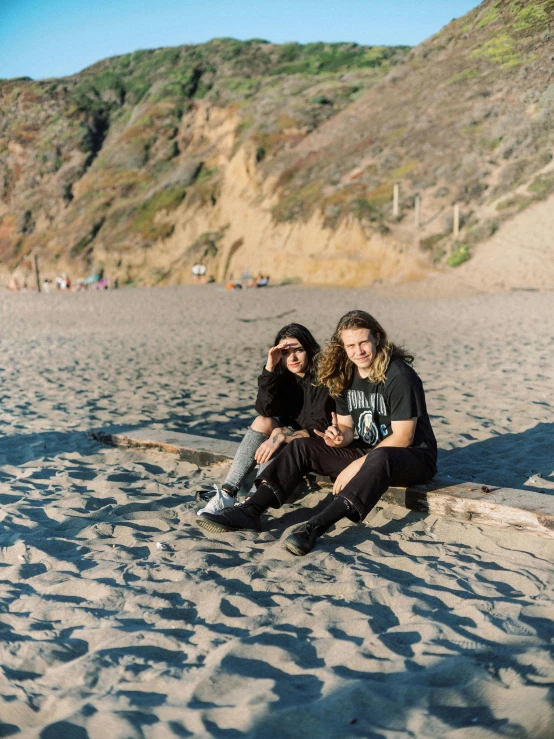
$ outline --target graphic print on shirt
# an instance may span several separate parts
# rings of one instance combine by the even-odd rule
[[[360,415],[358,419],[357,429],[358,437],[371,447],[375,446],[382,438],[388,435],[387,429],[385,424],[381,424],[380,428],[381,434],[380,438],[379,429],[374,419],[375,410],[379,416],[386,416],[387,412],[384,398],[382,394],[378,393],[367,395],[363,392],[358,390],[348,390],[347,395],[348,408],[351,413],[353,410],[366,409]]]
[[[366,443],[372,447],[378,442],[378,432],[377,427],[373,419],[373,411],[364,411],[359,418],[357,432],[358,430],[358,436]]]

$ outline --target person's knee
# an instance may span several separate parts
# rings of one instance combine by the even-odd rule
[[[290,451],[289,453],[293,455],[296,459],[303,460],[307,460],[311,459],[315,448],[318,444],[317,440],[311,438],[304,437],[295,439],[288,444],[287,447]]]
[[[269,417],[257,416],[251,425],[251,429],[260,433],[270,436],[271,432],[277,427],[277,423],[273,417]]]
[[[389,457],[389,447],[378,447],[370,453],[371,458],[377,461],[382,462],[386,461]]]
[[[366,458],[366,463],[374,469],[378,468],[380,469],[389,467],[391,455],[389,447],[378,447],[369,453]]]

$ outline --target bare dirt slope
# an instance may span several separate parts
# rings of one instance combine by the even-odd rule
[[[394,285],[388,284],[373,285],[373,290],[402,297],[438,297],[470,295],[507,290],[554,290],[554,196],[550,196],[546,201],[532,205],[522,213],[506,222],[496,234],[480,245],[472,259],[464,263],[455,270],[439,270],[419,281]]]
[[[504,225],[502,229],[481,246],[476,252],[473,259],[460,267],[460,278],[483,290],[528,288],[533,289],[554,289],[554,196],[550,196],[546,201],[533,205],[518,216]]]

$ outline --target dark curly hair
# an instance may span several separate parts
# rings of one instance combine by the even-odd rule
[[[315,368],[316,364],[315,360],[319,353],[320,347],[310,331],[303,325],[296,323],[291,323],[281,328],[275,338],[273,346],[277,346],[284,338],[293,338],[297,340],[307,352],[308,358],[308,366],[306,372],[311,381],[315,381],[316,373]],[[279,374],[288,371],[280,361],[273,372]]]

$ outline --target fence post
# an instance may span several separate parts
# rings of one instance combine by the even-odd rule
[[[416,229],[420,228],[421,222],[421,199],[419,195],[418,194],[415,198],[415,225]]]
[[[454,207],[453,230],[453,235],[456,240],[459,234],[460,215],[459,204],[455,204]]]
[[[36,254],[33,255],[34,269],[37,290],[40,294],[41,290],[40,277],[39,272],[38,257]]]
[[[395,183],[393,189],[393,216],[398,218],[399,214],[399,192],[400,188],[399,183]]]

